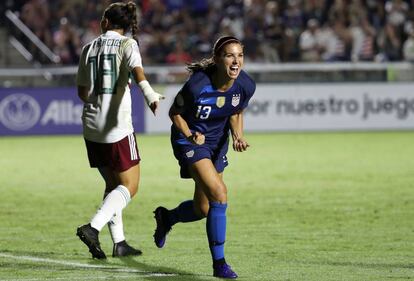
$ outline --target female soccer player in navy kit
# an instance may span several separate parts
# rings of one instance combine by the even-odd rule
[[[100,246],[98,234],[104,226],[108,224],[114,245],[112,255],[116,257],[121,256],[140,255],[141,251],[130,246],[126,243],[123,229],[122,211],[137,192],[140,174],[139,164],[140,160],[136,143],[131,114],[131,95],[129,87],[129,79],[131,74],[140,87],[148,105],[155,115],[159,100],[162,96],[154,91],[146,79],[143,70],[141,57],[136,39],[138,30],[136,5],[132,2],[125,3],[119,2],[108,6],[104,12],[101,22],[102,35],[97,38],[83,48],[80,60],[77,78],[78,94],[84,105],[82,118],[84,135],[90,166],[97,168],[105,181],[106,187],[103,201],[101,206],[88,224],[83,225],[78,228],[76,233],[86,245],[94,258],[103,259],[107,257]],[[131,28],[133,38],[123,36]]]
[[[179,92],[176,97],[169,113],[173,124],[171,128],[171,141],[174,153],[180,165],[180,174],[182,178],[192,178],[196,184],[193,199],[181,203],[175,209],[169,210],[163,207],[158,207],[154,212],[157,226],[154,235],[154,240],[157,247],[163,248],[167,234],[176,222],[192,222],[207,217],[206,226],[209,245],[213,261],[213,276],[230,279],[237,278],[236,274],[225,261],[224,250],[226,231],[227,188],[223,180],[223,170],[228,165],[226,154],[228,150],[229,138],[229,130],[232,137],[234,150],[240,152],[245,151],[249,146],[243,136],[243,111],[246,107],[255,90],[255,82],[242,70],[243,62],[243,46],[237,38],[230,36],[218,38],[213,48],[213,57],[188,65],[191,76]]]

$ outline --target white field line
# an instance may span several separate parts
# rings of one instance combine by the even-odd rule
[[[0,258],[7,258],[25,261],[50,264],[57,264],[66,266],[70,267],[87,268],[103,269],[107,269],[118,272],[129,273],[141,273],[140,276],[156,277],[171,276],[175,276],[175,274],[151,272],[125,267],[110,266],[102,265],[95,265],[72,262],[60,260],[55,260],[51,259],[34,257],[30,256],[17,256],[4,253],[0,253]],[[36,279],[23,279],[26,280],[38,280]]]
[[[78,281],[83,280],[87,281],[92,280],[109,280],[109,279],[113,280],[113,277],[102,277],[104,276],[98,277],[84,277],[76,276],[73,276],[69,277],[65,277],[49,278],[46,280],[71,280],[69,281],[76,280]],[[30,278],[28,279],[3,279],[1,280],[8,281],[43,281],[46,279],[42,278]],[[129,279],[134,278],[135,280],[138,276],[131,275],[127,275],[119,276],[121,275],[116,275],[116,279],[118,280],[123,279]],[[152,276],[141,276],[140,274],[140,277],[154,277]]]

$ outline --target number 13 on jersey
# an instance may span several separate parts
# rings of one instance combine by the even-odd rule
[[[211,112],[212,108],[211,106],[205,106],[199,105],[198,108],[196,115],[196,118],[203,119],[208,119],[209,116]]]

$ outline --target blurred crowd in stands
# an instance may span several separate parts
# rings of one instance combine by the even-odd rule
[[[210,55],[211,46],[217,37],[224,34],[237,36],[244,44],[246,61],[254,62],[387,61],[414,61],[414,0],[265,0],[141,0],[136,2],[140,8],[140,47],[145,65],[176,64],[180,65]],[[20,19],[54,52],[60,56],[63,65],[77,64],[82,46],[100,34],[100,21],[103,10],[107,5],[115,1],[99,0],[6,0],[7,8],[19,13]]]

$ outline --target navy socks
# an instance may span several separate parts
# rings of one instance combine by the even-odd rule
[[[201,218],[196,215],[194,211],[193,202],[193,200],[189,200],[183,202],[174,209],[170,210],[168,213],[168,219],[170,223],[171,227],[172,226],[178,222],[184,222],[182,223],[197,221],[201,219]]]

